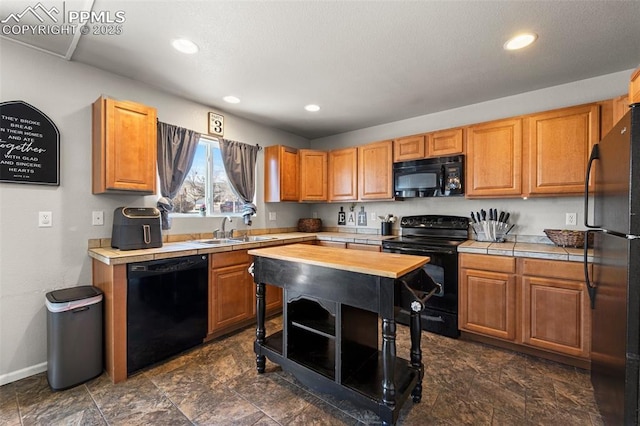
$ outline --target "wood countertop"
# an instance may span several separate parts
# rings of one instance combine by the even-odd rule
[[[393,278],[397,278],[429,262],[430,257],[380,252],[373,252],[300,244],[280,246],[248,250],[250,255],[295,262],[372,275]]]

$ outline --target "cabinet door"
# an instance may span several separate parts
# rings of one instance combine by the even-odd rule
[[[345,242],[333,241],[327,241],[319,240],[315,242],[315,245],[338,248],[346,248],[346,244]]]
[[[210,300],[209,333],[241,323],[253,317],[255,308],[253,303],[254,299],[254,291],[253,278],[248,272],[249,263],[242,264],[212,269],[210,276]]]
[[[630,104],[636,103],[640,103],[640,67],[633,72],[630,80],[629,89],[628,99]]]
[[[321,151],[303,149],[299,151],[300,159],[300,178],[301,184],[300,201],[326,201],[328,198],[328,153]]]
[[[526,168],[528,180],[527,194],[533,195],[584,194],[584,178],[586,174],[586,167],[592,146],[599,140],[599,109],[596,104],[582,106],[562,109],[529,116],[527,120],[528,132],[527,142],[528,150],[528,163]]]
[[[522,276],[523,300],[522,338],[524,344],[569,355],[585,358],[589,358],[590,348],[590,321],[588,296],[584,290],[585,286],[584,282],[535,277]]]
[[[340,200],[357,200],[357,173],[358,169],[357,162],[357,148],[345,148],[347,149],[334,150],[329,152],[329,201]]]
[[[297,149],[280,145],[265,147],[265,202],[294,201],[299,201],[299,157]]]
[[[518,118],[503,120],[472,126],[467,129],[467,185],[466,194],[470,197],[499,196],[520,196],[522,192],[522,120]]]
[[[427,138],[427,155],[430,157],[461,154],[463,153],[463,129],[447,129],[429,134]]]
[[[459,326],[463,330],[500,338],[514,342],[516,335],[516,299],[515,276],[511,274],[475,270],[471,269],[460,269],[459,296]]]
[[[360,200],[368,200],[391,199],[393,195],[392,148],[392,141],[383,141],[358,147],[358,194]]]
[[[132,191],[150,193],[155,193],[156,188],[157,138],[156,109],[151,107],[132,102],[115,100],[101,97],[93,103],[93,182],[92,189],[95,194],[110,191]]]
[[[416,135],[414,136],[410,136],[397,139],[393,141],[393,161],[397,162],[421,159],[426,157],[425,135]]]

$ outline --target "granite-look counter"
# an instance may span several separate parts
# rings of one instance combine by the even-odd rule
[[[458,246],[458,253],[469,253],[531,258],[535,258],[551,260],[561,260],[568,261],[583,262],[584,258],[584,251],[580,248],[565,248],[556,246],[551,244],[537,243],[513,242],[496,243],[492,242],[482,242],[473,240],[469,240]],[[588,257],[588,261],[593,263],[593,250],[589,248]]]
[[[88,253],[90,257],[108,265],[114,265],[192,255],[217,253],[238,250],[242,250],[296,243],[313,240],[333,241],[349,243],[356,243],[374,245],[381,245],[383,240],[395,237],[393,236],[383,236],[375,234],[330,232],[307,233],[299,232],[289,232],[285,233],[260,235],[269,238],[269,240],[245,242],[232,242],[213,245],[201,242],[208,238],[201,238],[189,240],[164,242],[162,247],[149,249],[127,250],[114,249],[110,245],[110,240],[90,240]]]

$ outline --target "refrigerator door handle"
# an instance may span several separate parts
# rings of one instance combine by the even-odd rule
[[[584,225],[588,228],[599,228],[599,226],[589,224],[589,218],[588,220],[589,210],[589,183],[591,175],[591,171],[592,165],[594,161],[599,159],[599,145],[595,144],[592,149],[588,162],[585,180],[584,199]],[[585,249],[586,251],[586,244]]]
[[[589,275],[588,254],[588,248],[589,233],[603,232],[601,230],[587,230],[585,232],[584,255],[583,263],[584,267],[585,283],[587,291],[589,295],[591,307],[594,310],[596,292],[597,288],[595,282],[592,282]]]

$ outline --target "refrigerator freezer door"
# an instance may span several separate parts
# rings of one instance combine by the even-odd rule
[[[640,235],[640,104],[635,104],[631,109],[606,136],[599,144],[599,160],[595,164],[595,201],[594,224],[612,233],[617,233],[623,235]]]
[[[599,409],[606,424],[638,424],[639,355],[640,331],[640,264],[637,260],[640,255],[640,240],[630,241],[622,237],[598,232],[595,236],[595,258],[593,280],[596,286],[596,293],[592,315],[591,376]]]

